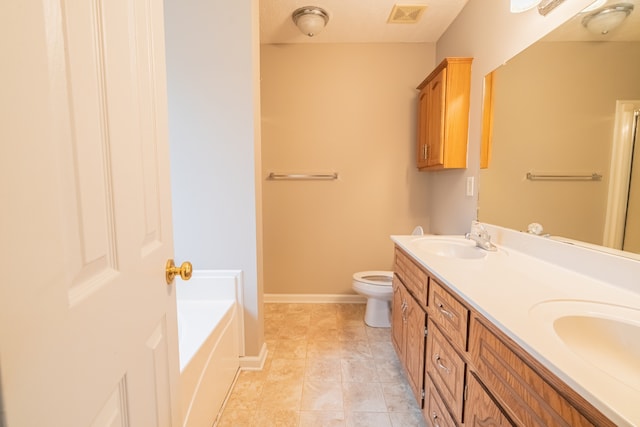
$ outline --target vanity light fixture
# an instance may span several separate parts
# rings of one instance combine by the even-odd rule
[[[607,0],[595,0],[594,2],[582,10],[581,13],[586,13],[591,12],[597,9],[598,9],[606,4]]]
[[[582,20],[582,25],[594,34],[605,35],[622,24],[622,23],[634,9],[633,5],[629,3],[618,3],[595,11],[585,16]]]
[[[513,13],[518,13],[526,11],[531,9],[537,6],[539,14],[545,16],[552,10],[566,0],[510,0],[510,11]]]
[[[535,7],[540,3],[540,0],[510,0],[510,9],[511,13],[518,13],[526,11]]]
[[[539,14],[545,16],[558,6],[566,0],[541,0],[539,4],[538,5],[538,10]]]
[[[321,31],[326,25],[328,23],[329,17],[328,13],[322,8],[314,6],[307,6],[296,9],[292,14],[292,20],[300,30],[304,34],[310,37],[314,36]]]

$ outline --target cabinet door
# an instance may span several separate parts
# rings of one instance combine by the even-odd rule
[[[428,111],[428,103],[429,85],[420,92],[418,108],[418,137],[417,164],[418,168],[423,168],[428,166],[428,136],[427,127],[428,121],[427,117]]]
[[[427,110],[426,118],[427,154],[427,167],[444,165],[444,153],[443,146],[444,142],[445,116],[445,97],[446,93],[445,89],[446,75],[447,69],[443,68],[433,79],[429,84],[427,88],[427,98],[426,102]]]
[[[426,320],[426,313],[414,299],[408,295],[406,299],[407,304],[406,317],[407,325],[405,362],[408,379],[417,401],[421,404],[423,399],[422,394],[424,383],[425,334]]]
[[[391,324],[392,342],[400,359],[403,360],[405,351],[404,345],[405,339],[405,327],[406,319],[405,312],[406,310],[404,301],[405,297],[405,292],[402,284],[397,276],[394,276],[392,285],[393,289],[392,306],[391,318],[392,318]]]
[[[505,416],[501,410],[497,405],[489,396],[477,379],[474,374],[469,373],[468,377],[468,382],[467,399],[465,409],[465,426],[478,427],[513,426]]]

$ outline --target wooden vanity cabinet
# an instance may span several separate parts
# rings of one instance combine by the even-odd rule
[[[404,369],[406,376],[418,403],[422,406],[424,394],[424,361],[426,338],[426,314],[425,310],[428,285],[428,276],[400,250],[396,248],[396,255],[395,272],[393,281],[392,314],[392,324],[391,328],[392,342]]]
[[[461,297],[443,284],[400,249],[396,247],[393,306],[392,339],[418,401],[424,389],[423,416],[433,426],[493,426],[552,427],[595,426],[612,427],[616,425],[545,367],[481,314],[468,306]],[[427,339],[419,332],[426,324]]]
[[[419,91],[418,122],[417,166],[421,170],[434,170],[450,168],[466,168],[471,70],[472,58],[445,58],[417,88]]]
[[[613,426],[615,425],[578,394],[482,317],[474,314],[471,321],[470,348],[471,363],[475,368],[479,379],[501,405],[504,412],[513,420],[515,425],[531,427],[564,426]]]

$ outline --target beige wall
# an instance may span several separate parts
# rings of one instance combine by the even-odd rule
[[[566,1],[545,17],[539,15],[535,9],[519,14],[509,13],[508,1],[469,0],[462,12],[437,42],[436,62],[447,56],[473,56],[468,155],[468,169],[435,174],[430,179],[430,210],[429,214],[431,231],[443,234],[468,232],[470,220],[476,218],[477,194],[474,198],[464,197],[464,189],[467,175],[478,178],[481,124],[483,81],[484,76],[591,3],[591,0],[578,0]],[[482,182],[478,182],[480,193],[482,192]]]
[[[538,222],[544,225],[546,232],[596,244],[602,244],[609,182],[609,168],[616,104],[617,99],[640,99],[640,58],[636,61],[629,60],[638,56],[639,43],[594,43],[576,42],[568,43],[537,43],[496,71],[494,128],[491,166],[481,172],[482,190],[480,198],[479,216],[482,221],[522,230],[531,222]],[[598,182],[569,181],[534,182],[524,179],[527,171],[563,174],[584,174],[595,172],[603,174],[603,180]]]
[[[301,44],[297,45],[263,45],[261,57],[262,125],[262,165],[265,178],[270,172],[287,173],[339,172],[339,181],[265,181],[263,186],[264,256],[265,294],[351,294],[351,274],[364,270],[388,270],[392,268],[393,248],[389,234],[409,234],[416,224],[428,228],[427,174],[418,172],[415,166],[416,87],[434,67],[435,48],[432,44]]]

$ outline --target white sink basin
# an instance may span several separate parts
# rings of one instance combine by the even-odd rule
[[[475,242],[461,237],[426,237],[416,241],[415,243],[417,250],[426,252],[433,255],[444,257],[462,259],[480,259],[487,256],[486,251],[476,247]]]
[[[542,302],[531,309],[530,314],[556,336],[572,352],[595,367],[624,383],[640,391],[640,310],[634,308],[588,301],[567,300]]]

